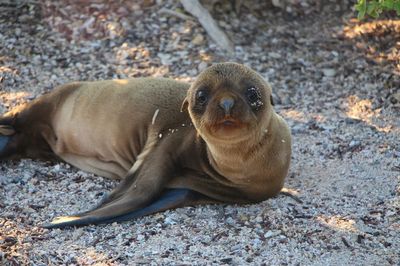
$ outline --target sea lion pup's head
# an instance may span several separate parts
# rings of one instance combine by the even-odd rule
[[[183,104],[183,109],[187,108],[193,123],[201,137],[207,142],[228,144],[237,144],[241,142],[251,140],[251,142],[257,141],[264,136],[273,112],[272,108],[271,93],[271,89],[267,82],[257,73],[251,69],[243,65],[235,63],[220,63],[212,66],[203,71],[197,78],[188,91],[187,96]]]

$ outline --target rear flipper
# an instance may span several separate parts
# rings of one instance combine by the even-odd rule
[[[0,135],[0,155],[2,152],[6,147],[10,139],[10,138],[11,137],[7,136]]]
[[[10,149],[10,141],[12,137],[15,133],[15,131],[13,127],[9,125],[0,125],[0,159],[9,156],[11,152]]]
[[[65,216],[56,218],[51,222],[42,226],[45,228],[62,228],[72,226],[83,226],[91,224],[109,223],[127,221],[170,209],[207,202],[211,202],[211,200],[199,193],[188,189],[167,189],[162,192],[160,197],[153,201],[143,208],[137,209],[115,217],[97,217],[87,214],[92,212],[90,212],[75,216]]]

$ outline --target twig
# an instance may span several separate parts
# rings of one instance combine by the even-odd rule
[[[290,192],[289,191],[288,189],[284,188],[280,191],[280,194],[282,194],[286,196],[288,196],[293,199],[297,202],[301,204],[304,202],[297,196]]]
[[[343,243],[347,248],[351,248],[351,246],[348,242],[345,237],[341,237],[341,239]]]
[[[198,0],[180,0],[185,10],[197,18],[200,23],[212,39],[223,49],[228,52],[232,54],[234,53],[234,48],[233,44],[226,35],[219,27],[208,11],[200,4]]]

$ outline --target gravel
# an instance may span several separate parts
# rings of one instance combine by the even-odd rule
[[[397,43],[400,32],[400,22],[396,20],[358,22],[352,19],[355,14],[335,1],[325,1],[324,6],[310,0],[296,6],[295,1],[281,9],[274,7],[268,2],[256,1],[242,5],[238,15],[227,0],[212,5],[213,16],[235,43],[236,56],[227,56],[213,43],[196,21],[177,18],[159,10],[165,9],[180,12],[182,8],[177,1],[120,1],[113,5],[101,0],[84,6],[71,0],[62,2],[44,0],[1,3],[0,24],[0,112],[5,112],[50,90],[55,86],[72,80],[89,80],[146,76],[163,76],[190,82],[202,70],[214,62],[235,61],[246,64],[258,71],[273,87],[276,110],[288,121],[293,133],[293,154],[292,163],[285,187],[295,198],[282,195],[254,205],[208,205],[172,210],[124,223],[78,228],[49,230],[40,228],[41,224],[61,214],[69,214],[89,209],[118,183],[80,171],[65,163],[31,160],[9,161],[0,163],[0,265],[50,265],[54,264],[101,265],[163,264],[172,265],[263,265],[400,265],[400,51]]]

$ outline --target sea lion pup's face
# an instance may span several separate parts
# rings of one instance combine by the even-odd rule
[[[200,135],[208,142],[224,142],[227,144],[233,144],[251,139],[255,141],[259,140],[265,133],[272,114],[271,97],[271,89],[261,76],[251,69],[243,65],[235,63],[220,63],[212,66],[203,71],[197,78],[190,88],[183,104],[183,109],[187,107],[193,123]]]

